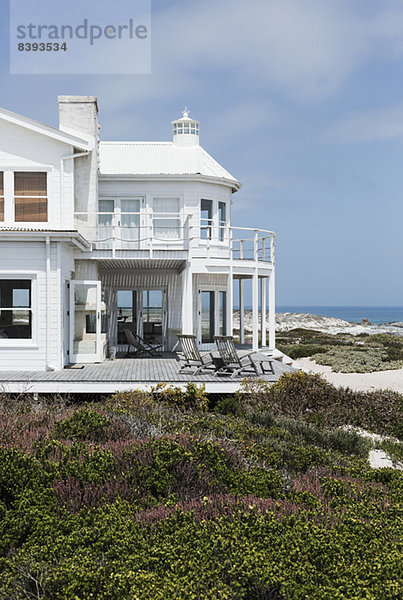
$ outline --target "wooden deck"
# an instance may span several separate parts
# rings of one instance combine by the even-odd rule
[[[230,393],[238,390],[244,376],[232,379],[227,376],[215,376],[213,372],[206,372],[195,376],[189,373],[179,374],[178,372],[182,364],[178,355],[174,353],[166,353],[158,358],[120,358],[113,360],[108,360],[100,364],[90,364],[84,365],[80,368],[66,368],[60,371],[52,372],[0,371],[0,391],[12,393],[112,393],[116,391],[126,391],[136,389],[146,390],[160,382],[164,382],[184,388],[188,382],[194,382],[198,384],[204,384],[208,393]],[[268,382],[276,382],[284,372],[293,371],[292,368],[274,359],[273,364],[275,373],[261,374],[260,378]]]

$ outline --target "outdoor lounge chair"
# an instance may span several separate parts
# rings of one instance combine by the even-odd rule
[[[205,370],[216,370],[217,366],[214,358],[212,352],[201,354],[196,344],[196,336],[189,334],[176,334],[180,342],[185,362],[177,373],[184,373],[189,372],[188,369],[195,369],[191,374],[194,375],[198,374]]]
[[[255,351],[239,355],[235,347],[233,336],[213,336],[216,343],[219,354],[222,361],[223,365],[216,373],[216,375],[228,375],[233,378],[239,375],[257,375],[268,373],[274,374],[273,361],[259,354]],[[269,367],[263,367],[266,363]]]
[[[146,355],[154,357],[162,356],[160,350],[162,346],[158,344],[152,344],[147,342],[138,335],[128,328],[123,329],[125,335],[129,346],[126,356],[130,354],[130,348],[133,347],[136,354],[136,356]]]

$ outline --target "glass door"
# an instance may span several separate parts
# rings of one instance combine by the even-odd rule
[[[167,329],[167,315],[166,298],[167,294],[165,289],[143,289],[141,292],[141,300],[139,313],[141,318],[140,331],[140,335],[149,343],[156,343],[165,348]]]
[[[215,328],[215,291],[201,291],[201,344],[210,344],[214,342]]]
[[[100,362],[102,353],[101,342],[101,283],[98,281],[77,281],[75,280],[71,282],[70,309],[70,349],[71,363],[89,363]]]

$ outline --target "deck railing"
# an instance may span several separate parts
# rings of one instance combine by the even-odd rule
[[[126,254],[139,251],[148,252],[169,250],[186,251],[196,256],[200,256],[264,262],[274,262],[274,232],[263,229],[231,226],[221,224],[216,226],[211,223],[195,225],[190,215],[184,216],[177,213],[158,213],[144,217],[142,213],[123,213],[119,214],[100,212],[92,213],[78,211],[75,215],[75,226],[85,239],[92,243],[94,250],[105,251],[105,255],[122,251]]]

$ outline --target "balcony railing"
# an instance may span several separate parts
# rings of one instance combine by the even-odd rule
[[[209,258],[231,258],[235,260],[244,260],[274,263],[274,232],[255,228],[237,227],[221,224],[215,227],[212,222],[195,225],[189,216],[183,217],[177,213],[157,213],[146,217],[140,213],[123,213],[119,214],[100,212],[95,213],[79,212],[75,214],[76,229],[93,245],[93,250],[105,251],[105,255],[115,256],[117,252],[127,255],[131,252],[144,251],[152,255],[153,251],[185,251],[196,257],[205,256]]]

